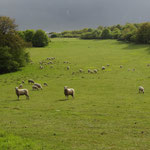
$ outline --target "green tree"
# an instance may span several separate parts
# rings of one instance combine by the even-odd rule
[[[111,39],[111,33],[110,29],[105,28],[102,32],[101,38],[104,39]]]
[[[49,39],[47,35],[43,30],[40,29],[36,31],[33,37],[33,38],[32,42],[34,47],[43,47],[48,45]]]
[[[146,44],[150,43],[150,23],[146,22],[148,23],[145,23],[141,24],[141,25],[138,30],[137,33],[137,41],[138,43],[142,43]]]
[[[24,41],[19,35],[16,30],[17,26],[15,23],[15,20],[5,16],[1,16],[0,19],[0,51],[1,57],[0,73],[2,73],[14,71],[18,70],[19,68],[24,66],[29,60],[29,56],[27,52],[25,50],[25,45]],[[8,65],[4,70],[4,67],[7,63]]]
[[[35,34],[35,31],[31,29],[27,29],[29,30],[24,31],[25,39],[26,42],[32,42],[34,34]]]

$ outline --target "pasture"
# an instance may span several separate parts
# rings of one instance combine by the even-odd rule
[[[143,150],[150,149],[150,101],[150,68],[146,65],[150,63],[150,47],[147,45],[137,45],[124,43],[114,40],[90,40],[68,39],[52,39],[52,42],[46,48],[33,48],[29,49],[33,63],[25,67],[20,71],[12,73],[0,75],[0,130],[10,133],[23,139],[28,139],[38,145],[39,149],[48,150],[128,150]],[[19,101],[15,93],[15,87],[19,85],[23,79],[25,82],[22,87],[29,89],[30,100],[26,100],[25,96],[21,96]],[[33,91],[31,85],[27,83],[28,78],[42,84],[46,82],[49,86],[43,86],[43,90]],[[75,89],[75,99],[70,96],[67,101],[64,95],[64,85]],[[40,69],[40,61],[44,61],[48,62],[47,57],[55,57],[54,64],[43,65],[43,69]],[[145,94],[138,94],[138,88],[141,84],[145,89]],[[98,73],[88,73],[88,69],[98,69]],[[83,69],[83,73],[79,73],[79,69]],[[69,64],[62,63],[67,60]],[[34,147],[28,147],[28,149],[34,149]],[[121,64],[124,68],[119,68]],[[67,71],[67,66],[71,67]],[[103,65],[106,69],[102,70]],[[110,64],[109,68],[106,64]]]

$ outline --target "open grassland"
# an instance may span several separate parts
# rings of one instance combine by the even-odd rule
[[[27,66],[20,71],[8,74],[0,75],[0,129],[6,131],[22,138],[26,138],[38,143],[40,149],[49,150],[128,150],[146,150],[150,149],[150,74],[150,67],[146,67],[150,62],[150,49],[148,45],[136,45],[119,42],[115,40],[90,40],[68,39],[55,39],[45,48],[31,48],[30,50],[31,58],[34,63]],[[20,97],[19,102],[15,93],[15,87],[19,85],[23,79],[25,83],[23,86],[29,90],[30,94],[30,100],[28,100],[24,97]],[[28,78],[42,84],[45,82],[49,85],[38,91],[32,91],[32,86],[27,83]],[[64,85],[66,85],[75,89],[75,99],[70,98],[66,101],[63,91]],[[41,70],[39,62],[46,59],[48,57],[55,57],[54,64],[45,65]],[[87,69],[99,69],[98,74],[91,74],[87,73]],[[141,84],[145,89],[145,94],[138,94],[138,88]],[[102,71],[101,66],[106,66],[106,70]],[[68,61],[72,64],[64,64],[63,61]],[[79,73],[79,69],[83,69],[84,73]],[[70,70],[67,70],[67,66],[70,66]],[[34,147],[30,147],[27,149],[34,149]],[[109,68],[105,65],[110,64]],[[119,67],[123,64],[123,68]],[[75,74],[71,75],[73,71]]]

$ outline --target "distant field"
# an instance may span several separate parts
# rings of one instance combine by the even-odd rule
[[[150,67],[146,67],[150,62],[150,47],[147,45],[137,45],[119,42],[115,40],[90,40],[68,39],[52,39],[52,41],[47,48],[33,48],[29,49],[31,56],[31,58],[34,63],[27,66],[20,71],[8,74],[0,75],[0,129],[21,138],[30,140],[41,149],[46,150],[146,150],[150,149],[150,74]],[[15,87],[19,85],[23,79],[25,81],[24,88],[29,89],[30,95],[30,100],[28,100],[24,97],[20,97],[19,102],[15,93]],[[36,91],[32,91],[32,86],[27,83],[27,79],[32,79],[39,83],[43,84],[45,81],[48,85],[48,87],[43,86],[43,90]],[[66,101],[63,91],[64,85],[66,85],[75,89],[75,99],[70,98]],[[40,69],[39,61],[46,60],[47,57],[55,57],[54,64],[44,65],[44,69]],[[142,85],[145,89],[145,94],[138,94],[138,86]],[[98,74],[90,74],[86,71],[89,69],[99,69]],[[64,64],[63,61],[68,61],[72,64]],[[102,71],[100,67],[105,66],[106,70]],[[79,69],[83,69],[84,73],[79,73]],[[37,149],[33,146],[31,146],[27,149]],[[67,66],[70,66],[70,70],[67,70]],[[124,68],[119,68],[121,64]],[[0,133],[0,142],[1,140],[1,131]],[[106,64],[110,64],[109,68]],[[75,72],[74,76],[71,72]]]

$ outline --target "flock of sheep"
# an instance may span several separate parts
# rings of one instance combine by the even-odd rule
[[[28,89],[23,89],[23,85],[21,85],[25,83],[26,82],[22,81],[22,84],[18,85],[20,86],[15,88],[16,94],[19,100],[19,96],[24,95],[25,95],[28,100],[29,98],[29,93]],[[74,99],[75,91],[73,88],[68,88],[66,85],[64,88],[64,94],[66,97],[67,99],[70,94]],[[32,90],[37,90],[41,89],[41,90],[43,89],[41,84],[33,82],[35,81],[31,79],[29,79],[28,82],[28,84],[32,84]],[[39,62],[40,66],[40,69],[43,69],[44,67],[43,65],[51,64],[55,63],[51,60],[55,60],[55,57],[48,57],[46,60],[50,62],[42,61]],[[87,73],[96,73],[100,70],[98,69],[92,69],[94,70],[89,69],[88,68]],[[144,87],[140,86],[139,87],[139,93],[143,93],[144,95]],[[66,64],[71,64],[70,62],[66,61],[62,62]],[[79,69],[79,73],[85,72],[83,70],[83,69]],[[100,69],[105,70],[106,68],[105,66],[101,66],[103,67]],[[66,66],[68,67],[65,69],[70,70],[70,66]],[[48,86],[48,84],[46,83],[42,84],[45,86]],[[121,66],[120,64],[120,68],[123,68],[122,64]],[[107,67],[111,66],[108,64],[107,64]],[[132,69],[132,71],[135,71],[135,69]],[[72,74],[75,74],[75,72],[72,72]],[[146,65],[149,66],[150,66],[150,64]],[[33,64],[33,62],[30,63]],[[130,69],[127,70],[130,71]]]

